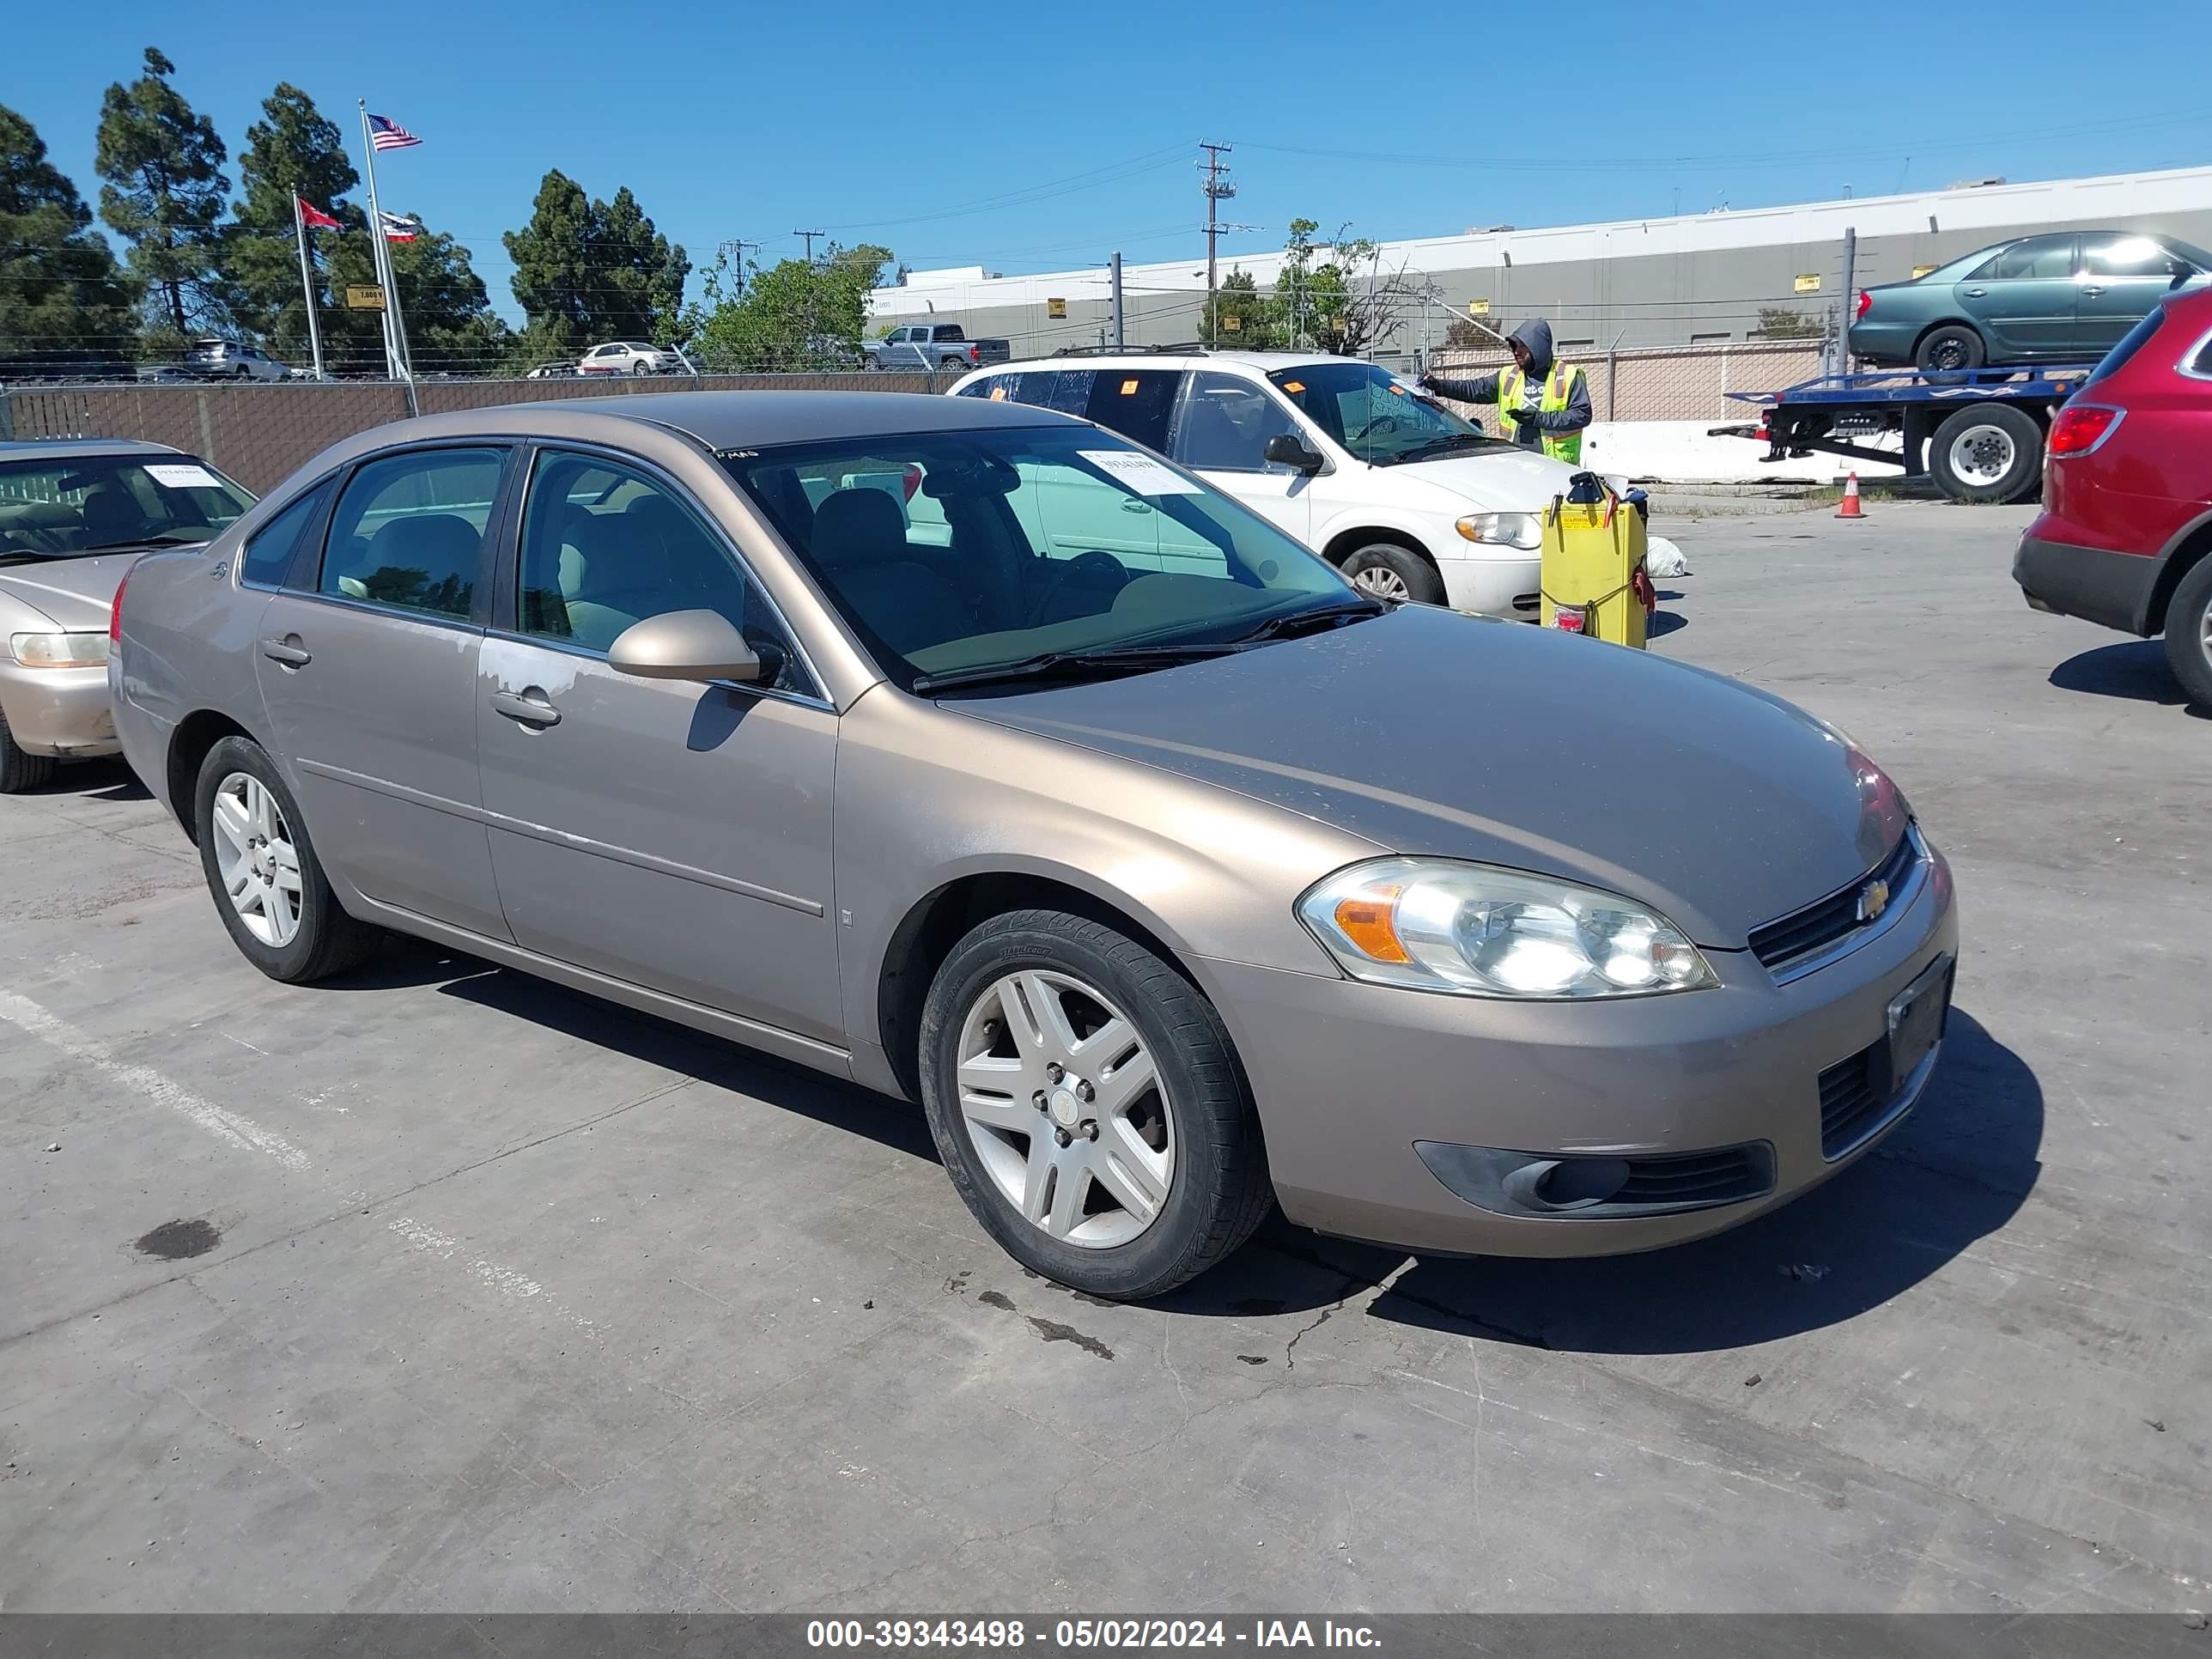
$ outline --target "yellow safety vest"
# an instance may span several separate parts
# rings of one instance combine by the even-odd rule
[[[1516,364],[1501,372],[1498,389],[1499,435],[1510,437],[1516,429],[1510,415],[1522,407],[1523,374]],[[1566,410],[1574,378],[1582,373],[1579,369],[1556,361],[1540,396],[1539,408],[1543,413]],[[1554,434],[1547,430],[1542,434],[1542,452],[1547,456],[1572,465],[1580,463],[1583,433]]]

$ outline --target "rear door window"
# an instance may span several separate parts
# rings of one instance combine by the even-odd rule
[[[384,457],[362,465],[348,482],[337,502],[325,547],[319,586],[321,592],[453,620],[466,620],[471,614],[483,536],[498,494],[507,450],[498,447],[419,451]]]
[[[1073,411],[1157,452],[1167,452],[1170,419],[1183,376],[1182,371],[1144,370],[1101,370],[1096,374],[1085,407]]]
[[[2069,234],[2027,238],[2006,248],[1975,271],[1970,280],[2010,280],[2066,278],[2072,275],[2076,238]]]

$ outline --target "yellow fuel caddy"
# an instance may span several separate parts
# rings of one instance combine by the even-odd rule
[[[1543,514],[1540,586],[1541,625],[1643,649],[1646,646],[1648,604],[1652,589],[1644,568],[1648,534],[1640,507],[1614,495],[1596,474],[1577,473],[1566,495],[1556,496]]]

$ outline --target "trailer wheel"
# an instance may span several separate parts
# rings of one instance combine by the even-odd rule
[[[1945,495],[1954,501],[1978,503],[2005,502],[2025,497],[2039,485],[2044,433],[2033,417],[2021,409],[2000,403],[1981,403],[1954,411],[1937,427],[1929,447],[1928,469]]]

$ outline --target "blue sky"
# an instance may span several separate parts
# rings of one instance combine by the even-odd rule
[[[178,64],[177,83],[237,152],[270,88],[290,79],[355,134],[357,96],[424,138],[379,170],[386,205],[415,212],[468,245],[499,308],[514,315],[501,232],[523,223],[543,170],[556,165],[601,197],[624,183],[700,267],[729,239],[764,242],[769,259],[800,250],[794,228],[886,243],[912,266],[978,264],[1011,272],[1201,255],[1198,140],[1231,141],[1239,193],[1224,216],[1261,228],[1224,240],[1224,250],[1273,248],[1294,216],[1381,237],[1453,233],[1472,224],[1534,225],[1887,192],[1995,173],[2016,179],[2212,162],[2212,100],[2199,76],[2165,71],[2212,58],[2212,5],[2008,0],[2000,22],[1929,30],[1925,6],[1634,5],[1379,8],[1285,0],[1245,5],[913,4],[599,6],[507,0],[436,5],[142,4],[108,0],[92,10],[15,0],[0,88],[92,199],[94,131],[101,91],[155,44]],[[1541,90],[1504,101],[1536,131],[1500,137],[1498,77]]]

